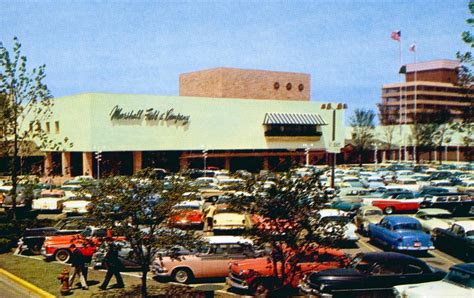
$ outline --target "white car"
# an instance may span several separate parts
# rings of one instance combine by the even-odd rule
[[[424,231],[430,234],[432,230],[436,228],[446,229],[450,228],[454,221],[451,213],[445,209],[435,208],[425,208],[419,210],[414,216],[421,224]]]
[[[76,197],[77,193],[83,188],[79,185],[71,184],[64,184],[60,189],[65,192],[65,197],[68,199],[74,197]]]
[[[342,228],[342,241],[349,242],[357,242],[360,238],[356,233],[357,229],[356,225],[351,222],[351,218],[346,216],[337,215],[335,216],[326,216],[322,217],[319,221],[319,226],[316,230],[316,233],[323,236],[332,234],[340,228]]]
[[[395,298],[449,298],[474,297],[474,263],[468,263],[466,264],[458,264],[451,267],[449,272],[443,280],[439,281],[416,284],[404,285],[399,285],[394,287],[394,294]]]
[[[40,193],[40,198],[34,199],[32,202],[32,210],[53,211],[62,211],[62,204],[66,199],[64,191],[60,190],[45,190]]]
[[[398,179],[397,183],[390,184],[390,186],[396,186],[403,189],[414,192],[418,192],[420,188],[420,185],[418,184],[416,179],[410,178],[400,178],[402,179]]]
[[[73,214],[83,214],[88,212],[92,204],[90,200],[87,198],[71,197],[66,201],[64,201],[62,205],[63,205],[62,210],[64,213]]]
[[[233,230],[244,230],[252,228],[253,224],[252,218],[249,214],[245,213],[239,213],[225,208],[227,207],[220,207],[218,206],[214,214],[213,219],[213,225],[212,229],[214,233],[216,233]]]

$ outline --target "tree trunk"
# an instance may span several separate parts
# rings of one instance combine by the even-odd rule
[[[141,281],[142,279],[141,290],[141,296],[142,298],[146,298],[147,296],[147,273],[149,268],[148,267],[144,268],[146,267],[142,268],[142,276]]]
[[[359,167],[362,167],[363,163],[362,162],[362,152],[359,152],[358,157]]]

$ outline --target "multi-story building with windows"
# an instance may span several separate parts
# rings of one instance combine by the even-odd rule
[[[408,64],[402,67],[401,71],[405,73],[405,82],[385,84],[382,89],[382,101],[380,105],[380,120],[383,125],[398,124],[413,124],[416,120],[421,123],[430,121],[436,113],[442,112],[450,114],[454,121],[458,121],[467,115],[468,111],[472,108],[474,95],[469,90],[458,85],[458,73],[460,65],[459,62],[451,60],[436,60],[412,64]]]

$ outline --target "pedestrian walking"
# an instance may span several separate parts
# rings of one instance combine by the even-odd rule
[[[86,279],[84,274],[85,270],[85,266],[86,260],[84,256],[81,251],[77,248],[75,244],[71,244],[70,249],[72,250],[71,259],[71,264],[74,269],[74,271],[69,280],[69,285],[72,287],[74,281],[76,277],[78,275],[83,290],[88,290],[88,287]]]
[[[216,211],[215,202],[212,202],[211,205],[210,205],[205,209],[206,223],[205,231],[212,231],[213,225],[213,217]]]
[[[121,267],[121,263],[118,257],[118,253],[119,249],[113,242],[111,238],[107,239],[108,246],[108,250],[105,256],[104,260],[104,264],[107,270],[106,276],[103,282],[99,288],[102,290],[106,289],[112,277],[115,276],[117,284],[113,288],[124,288],[124,283],[120,271]]]

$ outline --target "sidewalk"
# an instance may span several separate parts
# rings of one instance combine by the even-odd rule
[[[0,289],[1,297],[4,298],[30,297],[39,298],[52,298],[56,296],[50,294],[18,277],[0,268]]]

